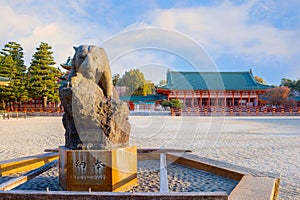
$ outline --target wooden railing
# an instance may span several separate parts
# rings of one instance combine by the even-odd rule
[[[63,107],[59,105],[56,103],[47,103],[47,105],[45,106],[40,103],[38,104],[33,104],[27,103],[21,102],[23,103],[17,102],[19,103],[11,102],[10,103],[6,103],[6,105],[5,110],[1,110],[4,111],[7,113],[28,113],[26,114],[35,113],[62,113],[64,112]]]
[[[300,116],[300,107],[290,108],[280,108],[258,107],[214,107],[210,106],[212,107],[188,107],[182,108],[182,115],[185,116],[206,116],[217,115],[238,116]]]

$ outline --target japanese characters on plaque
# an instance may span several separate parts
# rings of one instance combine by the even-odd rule
[[[104,170],[105,166],[105,165],[102,161],[97,158],[94,162],[86,162],[86,160],[75,159],[74,164],[74,169],[73,167],[75,174],[74,172],[73,178],[79,180],[104,180],[105,178]],[[93,166],[88,166],[91,165]]]

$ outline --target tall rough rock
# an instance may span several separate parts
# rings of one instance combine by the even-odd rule
[[[65,135],[65,146],[71,149],[111,149],[117,147],[124,147],[129,145],[130,125],[128,121],[129,110],[127,104],[120,101],[117,94],[113,89],[111,78],[105,78],[104,73],[108,76],[111,74],[104,49],[98,47],[82,45],[82,46],[75,48],[76,52],[73,58],[73,66],[70,75],[71,87],[60,87],[60,98],[65,111],[63,118],[63,124],[66,130]],[[83,60],[78,61],[79,58]]]

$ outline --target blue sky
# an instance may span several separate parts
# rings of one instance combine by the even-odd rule
[[[47,42],[53,47],[54,55],[57,66],[75,53],[72,47],[82,44],[92,44],[101,46],[105,48],[111,63],[112,73],[122,73],[131,68],[140,68],[145,74],[146,78],[157,82],[165,77],[165,71],[168,69],[188,71],[194,70],[205,71],[246,71],[251,68],[254,74],[263,78],[270,84],[279,85],[281,78],[300,79],[300,0],[235,0],[214,0],[210,1],[200,0],[191,1],[185,0],[173,1],[169,0],[159,1],[152,0],[146,1],[141,0],[131,1],[77,0],[22,0],[0,0],[0,27],[1,33],[0,47],[3,48],[4,44],[10,41],[16,41],[24,47],[25,61],[28,66],[32,56],[40,42]]]

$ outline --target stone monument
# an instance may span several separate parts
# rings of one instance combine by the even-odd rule
[[[72,67],[68,78],[68,82],[60,88],[60,98],[65,112],[63,116],[63,123],[65,130],[65,146],[60,148],[60,185],[66,190],[78,190],[115,191],[122,191],[131,187],[136,184],[137,160],[136,147],[130,147],[129,143],[130,125],[128,121],[129,110],[127,104],[119,100],[118,94],[113,86],[110,66],[104,49],[96,46],[82,45],[78,47],[74,47],[75,53],[72,62]]]

